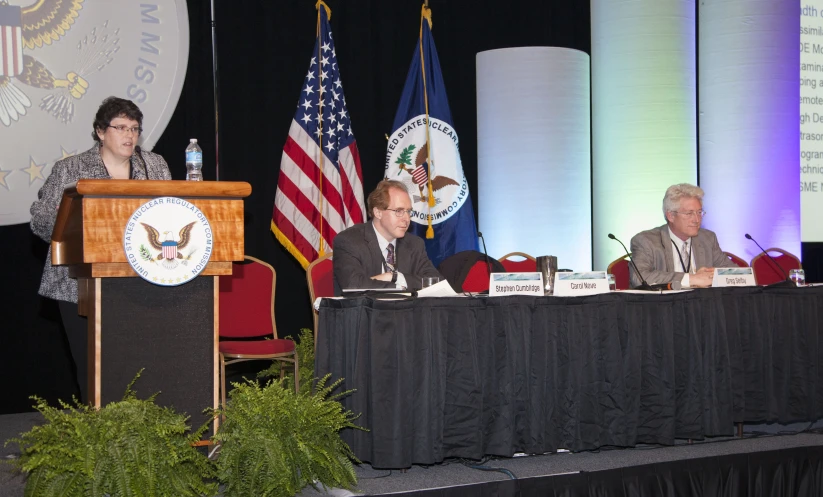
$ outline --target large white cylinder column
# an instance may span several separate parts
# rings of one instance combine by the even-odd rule
[[[590,127],[589,55],[576,50],[548,47],[523,47],[487,51],[477,54],[478,188],[479,227],[487,243],[490,257],[499,257],[509,252],[519,251],[535,255],[556,255],[560,267],[588,271],[591,267]]]
[[[637,232],[664,224],[662,201],[666,188],[672,184],[684,182],[695,183],[697,179],[696,108],[695,2],[691,0],[591,0],[592,57],[593,211],[594,269],[606,269],[608,263],[625,253],[619,244],[606,238],[610,232],[627,243]]]
[[[798,50],[799,30],[798,10],[783,2],[740,0],[703,0],[699,12],[699,123],[700,185],[705,191],[704,208],[708,211],[703,225],[717,232],[721,248],[748,260],[760,252],[756,245],[743,237],[749,232],[764,248],[779,247],[800,256],[800,172],[798,166],[800,151],[798,109],[800,95],[799,80],[800,55]]]

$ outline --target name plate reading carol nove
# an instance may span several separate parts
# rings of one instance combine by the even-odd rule
[[[128,220],[124,234],[124,248],[127,260],[137,274],[151,283],[163,286],[177,286],[192,280],[204,270],[213,251],[213,234],[209,221],[199,208],[184,199],[173,197],[160,197],[151,200],[138,207]]]
[[[591,271],[589,272],[559,272],[555,274],[554,296],[577,296],[592,295],[610,292],[607,277],[605,271]]]
[[[524,295],[544,296],[542,274],[538,272],[532,273],[492,273],[490,277],[489,296]]]
[[[714,272],[712,287],[718,287],[747,286],[755,286],[756,284],[752,267],[738,267],[736,268],[716,268]]]

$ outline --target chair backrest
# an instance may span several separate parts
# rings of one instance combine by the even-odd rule
[[[727,257],[727,258],[740,267],[749,267],[749,264],[744,260],[738,256],[729,252],[723,252]]]
[[[333,253],[329,252],[311,263],[307,268],[306,275],[310,295],[311,303],[312,307],[316,299],[322,297],[334,297],[333,278]]]
[[[246,255],[243,262],[232,262],[232,275],[219,276],[219,337],[259,337],[267,335],[277,338],[274,316],[274,302],[276,274],[272,266],[256,258]]]
[[[489,265],[492,272],[502,273],[506,271],[502,264],[497,260],[491,257],[486,258],[483,253],[473,250],[465,250],[452,255],[444,259],[438,266],[439,273],[445,277],[455,292],[481,292],[489,290]]]
[[[533,256],[520,252],[513,252],[503,256],[499,260],[507,272],[537,272],[536,260]],[[513,260],[512,257],[518,257],[522,260]]]
[[[773,255],[772,256],[783,271],[776,267],[773,261],[763,252],[754,257],[751,262],[756,281],[758,285],[766,285],[779,282],[786,279],[783,270],[787,274],[792,269],[801,269],[802,267],[799,258],[790,253],[778,248],[770,248],[765,251]]]
[[[613,274],[615,278],[616,289],[621,290],[625,290],[630,288],[630,275],[629,256],[625,255],[610,263],[607,269],[607,273]]]
[[[464,292],[481,292],[488,291],[489,289],[490,278],[487,264],[485,260],[479,260],[472,266],[462,284],[462,288]]]

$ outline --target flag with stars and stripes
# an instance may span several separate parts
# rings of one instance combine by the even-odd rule
[[[272,217],[271,229],[282,244],[305,268],[315,259],[332,250],[332,241],[338,232],[366,220],[360,160],[344,96],[332,33],[329,24],[330,10],[321,0],[318,4],[318,34],[297,107],[283,151]]]

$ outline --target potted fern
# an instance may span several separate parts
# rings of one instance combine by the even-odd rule
[[[251,496],[285,497],[294,495],[307,486],[321,484],[327,487],[351,488],[357,483],[352,461],[358,462],[349,447],[339,436],[339,431],[345,428],[358,428],[352,422],[356,417],[335,399],[350,392],[330,395],[342,380],[326,385],[329,376],[318,381],[314,389],[306,388],[298,394],[285,386],[285,382],[271,381],[262,386],[253,381],[235,384],[228,403],[215,414],[225,418],[213,440],[221,447],[216,463],[218,479],[223,485],[224,495],[228,497]]]
[[[217,484],[208,480],[216,473],[210,461],[191,445],[205,434],[207,424],[192,434],[186,424],[187,417],[155,404],[156,395],[144,400],[138,399],[132,388],[140,373],[129,385],[122,401],[111,403],[100,409],[81,405],[74,406],[61,402],[61,409],[49,406],[44,400],[34,397],[37,409],[47,422],[6,443],[18,443],[22,455],[13,463],[28,474],[25,491],[25,496],[112,496],[140,495],[147,496],[214,496],[217,492]]]

